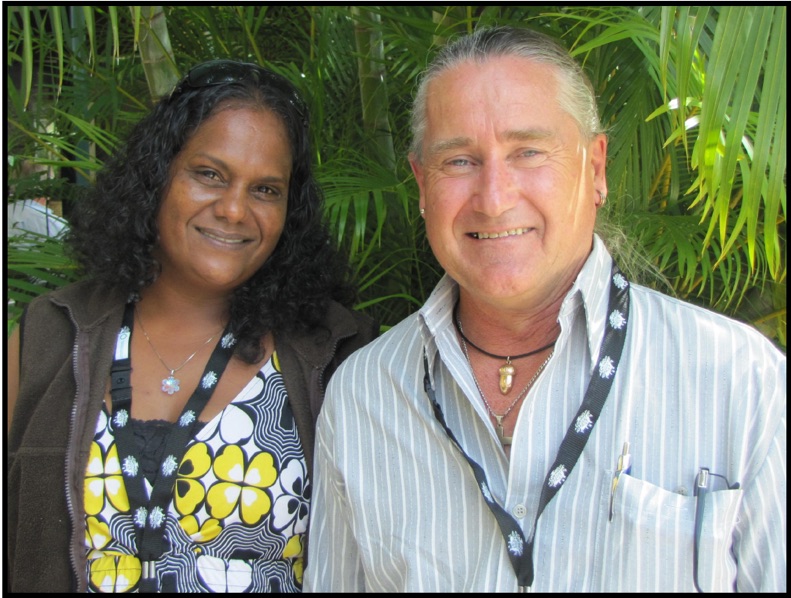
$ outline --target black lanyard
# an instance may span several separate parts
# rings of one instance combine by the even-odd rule
[[[167,508],[172,497],[177,472],[199,416],[211,396],[231,357],[235,340],[228,328],[223,332],[206,366],[200,382],[183,409],[178,421],[169,433],[163,459],[153,484],[150,499],[147,495],[144,479],[131,430],[127,424],[131,416],[132,391],[131,386],[131,338],[134,309],[133,303],[128,303],[125,310],[121,333],[129,334],[127,357],[120,359],[116,355],[111,369],[112,425],[134,525],[141,568],[140,592],[156,592],[158,588],[155,563],[166,550],[164,537]]]
[[[629,309],[628,282],[613,261],[611,276],[608,317],[599,355],[599,361],[590,381],[580,408],[571,423],[562,442],[556,458],[545,478],[535,519],[527,541],[519,524],[493,497],[483,468],[466,453],[446,423],[430,380],[427,354],[424,349],[424,388],[432,403],[435,417],[467,460],[475,476],[485,502],[495,516],[504,538],[510,560],[522,593],[531,586],[534,579],[534,571],[532,553],[537,522],[547,505],[563,485],[579,458],[598,419],[611,388],[624,346]]]

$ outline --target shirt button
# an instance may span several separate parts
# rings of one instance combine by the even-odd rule
[[[526,508],[523,504],[519,504],[514,507],[513,511],[513,515],[517,518],[519,519],[523,518],[526,514]]]

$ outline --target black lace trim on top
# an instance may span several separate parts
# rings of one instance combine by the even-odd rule
[[[169,433],[176,423],[163,420],[142,420],[131,418],[129,424],[132,434],[136,451],[139,456],[139,462],[140,468],[146,480],[151,484],[155,482],[157,471],[163,460]],[[207,423],[198,421],[195,425],[194,432],[196,436],[204,427]]]

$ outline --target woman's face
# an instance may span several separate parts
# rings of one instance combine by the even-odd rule
[[[198,128],[171,164],[169,181],[158,214],[159,239],[155,254],[163,267],[158,280],[176,283],[196,293],[229,293],[249,279],[267,260],[275,249],[284,227],[292,164],[290,146],[284,124],[272,111],[247,106],[220,108]]]

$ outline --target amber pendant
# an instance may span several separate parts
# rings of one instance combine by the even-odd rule
[[[509,393],[513,385],[513,378],[515,374],[515,368],[508,359],[506,364],[500,367],[499,370],[500,380],[499,385],[501,393],[505,395]]]

